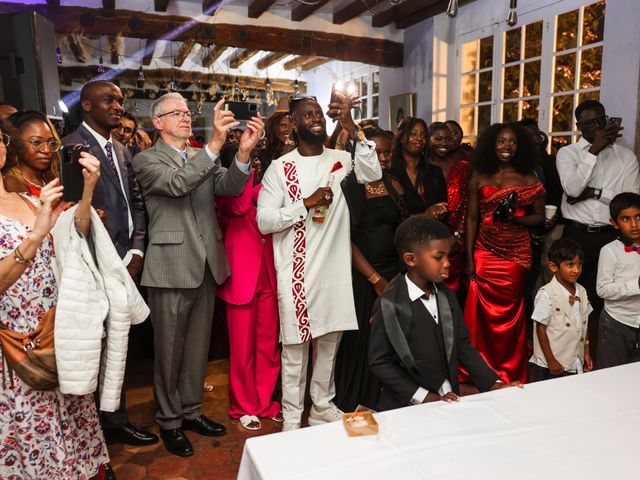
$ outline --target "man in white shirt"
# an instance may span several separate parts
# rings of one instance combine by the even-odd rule
[[[292,100],[290,107],[298,148],[272,162],[264,176],[258,202],[257,224],[264,234],[273,233],[282,344],[282,402],[284,421],[283,430],[299,429],[303,410],[309,347],[313,342],[313,373],[310,384],[310,395],[313,403],[309,418],[310,425],[342,420],[342,413],[332,402],[335,393],[334,366],[342,331],[358,329],[351,283],[351,253],[349,212],[339,184],[352,169],[360,184],[381,179],[382,173],[373,142],[367,142],[352,120],[348,100],[331,104],[329,111],[356,142],[353,166],[350,153],[323,148],[327,136],[325,118],[322,109],[312,96]],[[314,221],[313,216],[322,218],[322,222]]]
[[[128,149],[111,136],[112,129],[117,126],[124,112],[123,104],[124,99],[119,87],[108,81],[95,81],[86,84],[81,91],[81,104],[83,112],[83,122],[78,129],[63,139],[63,144],[84,144],[89,146],[89,152],[101,162],[101,175],[95,189],[92,204],[94,208],[104,212],[103,223],[111,238],[118,253],[132,278],[137,281],[142,270],[144,246],[146,231],[144,202],[131,165],[131,157]],[[149,445],[157,442],[158,438],[154,433],[137,428],[129,422],[126,407],[126,389],[123,385],[119,410],[115,412],[100,412],[107,443],[124,443],[134,445]]]
[[[604,303],[596,291],[596,277],[599,254],[602,247],[615,238],[614,228],[609,224],[609,203],[620,192],[638,192],[640,188],[639,168],[637,158],[631,150],[615,143],[622,128],[616,120],[608,118],[603,105],[593,100],[585,100],[575,109],[576,123],[581,132],[580,141],[559,149],[556,161],[558,172],[564,192],[561,208],[565,223],[563,237],[572,239],[581,245],[584,254],[583,271],[580,282],[586,289],[594,310],[589,318],[589,332],[592,347],[597,345],[598,320]]]

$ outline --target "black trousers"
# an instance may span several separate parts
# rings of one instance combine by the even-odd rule
[[[600,353],[597,364],[597,368],[605,368],[617,366],[640,361],[640,328],[635,328],[624,324],[618,321],[608,314],[606,310],[603,310],[600,318],[599,331],[599,345],[598,349]]]
[[[586,289],[589,300],[594,310],[589,317],[589,321],[588,330],[592,357],[597,357],[597,343],[599,318],[604,304],[604,300],[597,296],[596,290],[597,270],[600,251],[602,247],[616,238],[616,232],[612,229],[597,233],[593,232],[589,232],[585,229],[571,223],[566,223],[564,229],[563,234],[563,238],[568,238],[577,242],[581,247],[584,254],[582,273],[578,281]]]
[[[562,377],[567,376],[575,375],[576,373],[565,372],[561,375],[554,376],[549,372],[548,368],[542,367],[538,365],[533,363],[529,363],[529,373],[528,382],[531,383],[541,381],[549,380]]]

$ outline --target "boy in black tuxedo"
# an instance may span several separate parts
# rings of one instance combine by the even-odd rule
[[[461,309],[454,293],[441,282],[448,277],[451,236],[445,224],[420,216],[406,219],[396,230],[394,242],[407,267],[407,273],[396,276],[374,306],[369,345],[369,363],[371,371],[381,382],[382,386],[377,406],[377,410],[386,410],[433,401],[458,401],[458,362],[462,365],[480,392],[510,386],[522,386],[518,381],[508,385],[499,383],[499,378],[471,344]]]

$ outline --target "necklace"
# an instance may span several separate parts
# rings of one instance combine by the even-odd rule
[[[371,183],[365,183],[365,189],[367,193],[371,196],[378,196],[382,195],[386,192],[386,188],[383,182],[381,181],[376,185],[375,186]]]
[[[37,188],[37,189],[41,189],[44,185],[45,184],[44,180],[41,180],[41,184],[38,184],[28,179],[24,174],[19,168],[12,168],[9,173],[15,177],[20,181],[24,183],[27,183]]]

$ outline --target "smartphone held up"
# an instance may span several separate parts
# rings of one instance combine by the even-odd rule
[[[84,144],[70,144],[62,147],[60,155],[60,178],[62,186],[64,187],[62,200],[72,202],[76,202],[81,199],[84,188],[84,178],[82,172],[84,167],[79,162],[81,152],[89,152],[89,147]]]

